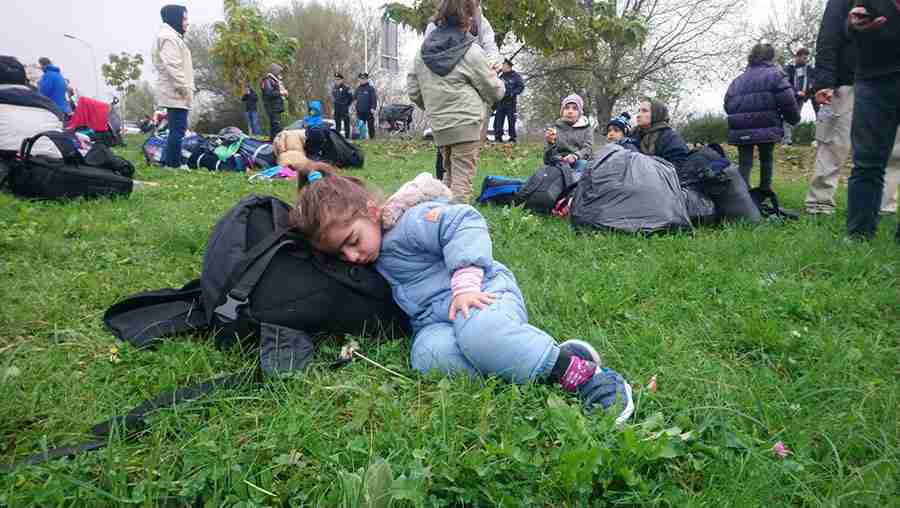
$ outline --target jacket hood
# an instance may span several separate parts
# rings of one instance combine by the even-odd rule
[[[421,51],[423,61],[430,70],[439,76],[443,77],[449,74],[463,58],[476,39],[471,34],[462,32],[456,27],[447,26],[437,28],[425,39]]]
[[[160,10],[162,21],[178,33],[183,36],[184,35],[183,24],[184,15],[187,9],[183,6],[175,5],[166,5]]]
[[[321,101],[317,100],[312,100],[309,104],[309,109],[312,113],[312,116],[320,116],[322,113],[322,106]]]
[[[59,67],[53,64],[50,64],[43,68],[45,73],[50,72],[60,73],[61,71]]]
[[[413,180],[405,184],[387,200],[382,209],[381,219],[383,228],[388,231],[397,224],[405,212],[416,205],[426,202],[444,198],[449,200],[452,196],[451,191],[440,181],[436,179],[429,173],[421,173]]]

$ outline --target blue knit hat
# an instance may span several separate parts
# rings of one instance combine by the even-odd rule
[[[630,121],[631,117],[628,112],[623,112],[618,116],[613,118],[608,122],[607,127],[607,131],[611,125],[612,126],[617,128],[627,135],[631,129]]]

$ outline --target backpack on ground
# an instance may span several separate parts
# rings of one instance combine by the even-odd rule
[[[800,218],[800,214],[793,210],[784,209],[780,205],[779,199],[777,195],[774,191],[757,187],[748,192],[757,207],[762,217],[766,218],[775,217],[773,218],[796,220]]]
[[[114,154],[108,146],[99,143],[93,145],[83,157],[87,165],[108,169],[119,175],[129,178],[134,177],[135,169],[131,162]]]
[[[104,315],[105,326],[118,338],[142,349],[151,349],[162,340],[184,334],[209,332],[218,348],[253,353],[259,357],[257,373],[279,376],[297,373],[309,363],[325,335],[350,333],[372,335],[408,332],[408,318],[394,302],[389,285],[373,267],[354,265],[316,253],[306,241],[287,230],[290,206],[274,197],[252,195],[242,200],[217,223],[209,237],[200,278],[189,282],[180,289],[167,289],[145,292],[125,298],[108,309]],[[111,429],[119,426],[127,437],[135,437],[146,425],[146,417],[159,409],[198,399],[215,390],[238,387],[260,376],[237,372],[165,393],[142,403],[131,410],[92,427],[93,440],[73,446],[62,447],[35,454],[14,464],[6,470],[104,448],[108,442]]]
[[[567,166],[547,165],[537,170],[532,176],[525,181],[516,197],[516,202],[524,204],[525,208],[544,214],[550,214],[559,200],[574,189],[578,181],[573,170]]]
[[[525,182],[522,180],[499,176],[486,176],[483,182],[481,192],[476,201],[480,204],[509,205],[514,203],[518,194]]]
[[[341,134],[334,130],[323,126],[306,129],[306,138],[304,147],[307,157],[313,160],[327,162],[339,168],[351,167],[360,168],[364,166],[364,154],[359,147],[347,141]]]
[[[13,193],[23,198],[60,200],[64,199],[127,196],[132,192],[133,180],[106,168],[93,166],[87,163],[76,147],[72,138],[60,131],[47,131],[24,140],[20,152],[23,159],[13,162],[8,178]],[[48,138],[55,146],[63,158],[59,159],[41,155],[33,156],[32,150],[36,142],[42,138]]]

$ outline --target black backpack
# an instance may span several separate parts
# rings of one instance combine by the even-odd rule
[[[394,302],[388,283],[371,266],[356,266],[315,253],[306,241],[286,229],[290,206],[274,197],[253,195],[244,199],[228,212],[213,228],[206,250],[201,277],[178,289],[163,289],[133,295],[112,306],[104,315],[104,324],[118,338],[141,348],[152,348],[163,339],[189,333],[210,332],[218,348],[257,352],[259,356],[259,372],[273,375],[294,374],[308,365],[325,334],[358,333],[368,335],[409,332],[408,318]],[[251,379],[245,372],[226,375],[160,395],[139,405],[128,412],[92,426],[94,440],[74,446],[53,449],[33,455],[10,466],[7,470],[103,448],[113,427],[121,427],[128,436],[135,436],[146,424],[146,416],[159,409],[198,399],[215,390],[239,387]]]
[[[217,223],[209,237],[200,278],[179,289],[165,289],[131,296],[106,311],[104,322],[114,335],[139,347],[150,347],[164,337],[210,329],[217,347],[225,350],[237,347],[244,351],[259,351],[260,366],[265,373],[273,375],[288,374],[301,369],[311,360],[322,334],[354,334],[404,331],[408,329],[408,319],[394,302],[389,285],[373,267],[353,265],[315,252],[305,239],[287,230],[291,206],[274,197],[251,195],[240,202]]]
[[[553,165],[546,165],[537,170],[531,177],[526,180],[516,197],[516,202],[524,204],[525,208],[544,214],[550,214],[560,198],[571,192],[575,188],[577,181],[574,171],[568,167]]]
[[[84,156],[84,160],[87,165],[107,169],[117,174],[127,178],[132,178],[135,172],[135,168],[131,162],[114,154],[107,145],[96,143],[90,149]]]
[[[364,155],[361,149],[348,141],[339,133],[333,129],[325,127],[311,127],[306,130],[306,140],[303,148],[310,159],[329,163],[340,168],[349,167],[361,168],[364,164]]]
[[[22,159],[12,164],[9,176],[9,184],[14,194],[27,198],[56,200],[78,198],[93,198],[105,196],[129,196],[134,185],[131,178],[117,173],[110,169],[89,164],[76,148],[72,137],[61,131],[47,131],[24,140],[20,152]],[[63,157],[60,159],[32,154],[35,143],[42,138],[50,139]]]

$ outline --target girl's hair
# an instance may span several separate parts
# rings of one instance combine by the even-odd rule
[[[748,64],[752,66],[772,62],[775,57],[775,51],[773,45],[766,43],[757,43],[752,49],[748,57]]]
[[[462,28],[467,26],[476,15],[478,11],[478,5],[476,0],[440,0],[436,11],[432,21],[438,26],[454,26]]]
[[[312,161],[297,171],[298,175],[298,191],[297,204],[292,211],[290,223],[291,227],[313,242],[319,241],[323,231],[334,225],[348,221],[365,212],[370,202],[377,198],[367,189],[364,182],[358,178],[339,175],[337,168],[325,163]],[[317,170],[321,177],[310,183],[309,175]]]

